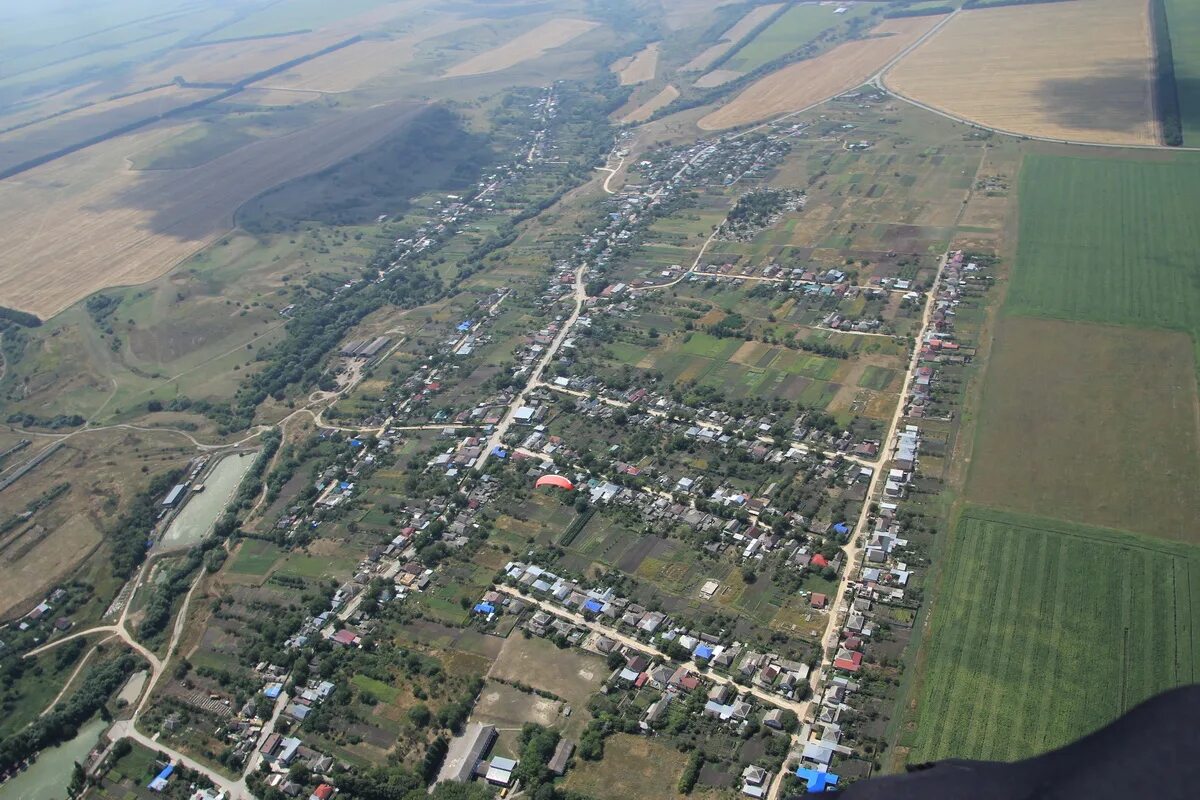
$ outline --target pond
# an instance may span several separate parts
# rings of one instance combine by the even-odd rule
[[[89,753],[99,740],[108,724],[98,717],[82,725],[77,736],[57,747],[51,747],[42,751],[33,765],[0,787],[0,797],[4,800],[60,800],[65,796],[73,770],[73,762],[84,764]]]
[[[228,455],[221,459],[203,479],[204,491],[199,493],[193,492],[183,508],[173,520],[156,547],[158,551],[186,548],[198,543],[208,533],[225,510],[257,456],[256,452]]]

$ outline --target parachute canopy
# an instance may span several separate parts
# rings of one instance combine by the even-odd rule
[[[559,475],[546,475],[539,478],[535,484],[535,488],[540,488],[546,486],[550,486],[560,488],[566,490],[573,490],[574,486],[571,481],[564,477]]]

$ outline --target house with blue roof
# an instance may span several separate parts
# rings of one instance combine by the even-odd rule
[[[495,612],[495,608],[491,603],[481,602],[474,607],[475,613],[484,614],[491,614]]]
[[[603,604],[594,599],[588,599],[583,605],[583,610],[594,613],[600,613],[603,609]]]
[[[174,764],[167,764],[147,786],[151,791],[160,792],[164,790],[168,785],[168,781],[174,770]]]
[[[805,767],[798,767],[795,775],[806,784],[806,791],[811,794],[822,793],[837,785],[840,777],[833,773],[823,772]]]
[[[693,652],[693,658],[709,660],[713,657],[713,651],[711,647],[706,644],[699,644]]]

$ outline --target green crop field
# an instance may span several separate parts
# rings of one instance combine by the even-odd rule
[[[720,67],[741,72],[748,72],[798,49],[826,30],[834,27],[852,12],[834,15],[834,6],[796,5],[786,11],[772,24],[743,46]]]
[[[1193,629],[1200,616],[1200,549],[1102,530],[972,508],[965,513],[945,557],[944,580],[933,614],[911,762],[957,757],[1009,760],[1028,756],[1065,743],[1108,722],[1143,699],[1174,686],[1195,681],[1200,673],[1200,635]]]
[[[1169,160],[1145,161],[1029,155],[1020,176],[1020,214],[1018,254],[1005,309],[1010,313],[1087,321],[1185,330],[1196,340],[1200,334],[1200,292],[1195,255],[1200,249],[1200,227],[1196,223],[1195,209],[1200,205],[1200,159],[1180,154]]]
[[[1200,142],[1200,6],[1192,0],[1165,0],[1170,33],[1171,47],[1185,144],[1192,147]]]

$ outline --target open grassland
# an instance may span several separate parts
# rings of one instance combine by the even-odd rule
[[[774,14],[784,4],[775,3],[755,7],[724,33],[719,42],[707,48],[682,67],[682,71],[698,71],[705,70],[718,59]]]
[[[1200,251],[1200,233],[1194,210],[1200,206],[1200,159],[1180,154],[1169,160],[1148,161],[1027,155],[1020,177],[1020,212],[1018,254],[1006,303],[1008,313],[1055,317],[1066,319],[1183,330],[1200,340],[1200,283],[1196,278],[1196,253]]]
[[[975,10],[961,13],[887,73],[887,86],[924,104],[983,125],[1010,132],[1077,141],[1129,144],[1156,144],[1159,137],[1153,106],[1153,43],[1146,3],[1126,0],[1092,0],[1088,2],[1064,2]]]
[[[1107,531],[972,508],[964,513],[945,558],[944,581],[934,608],[911,763],[954,757],[1012,760],[1047,751],[1106,724],[1137,703],[1170,687],[1195,681],[1200,674],[1200,549]]]
[[[562,46],[599,25],[593,21],[567,18],[550,20],[500,46],[484,52],[450,68],[444,75],[451,77],[478,75],[500,71],[539,57],[549,51]]]
[[[0,303],[48,317],[98,290],[110,286],[145,282],[166,272],[179,261],[225,233],[231,225],[233,212],[248,200],[288,180],[338,163],[398,129],[410,117],[412,106],[386,105],[349,113],[292,134],[248,145],[193,169],[145,173],[128,170],[126,160],[134,140],[128,137],[75,153],[0,184]],[[170,128],[147,132],[135,140],[146,147],[170,134]]]
[[[46,504],[0,536],[0,617],[35,601],[50,587],[70,574],[100,546],[108,526],[127,508],[132,497],[149,483],[152,476],[185,463],[195,451],[185,439],[179,435],[126,430],[93,431],[72,437],[30,472],[0,494],[0,522],[6,522],[26,511],[28,504],[46,496]],[[41,439],[18,456],[11,464],[22,464],[49,444]],[[64,485],[68,488],[59,492],[54,489]]]
[[[656,73],[661,43],[655,42],[648,45],[630,59],[624,61],[617,70],[620,84],[624,86],[639,84],[653,79]]]
[[[1193,343],[1182,333],[1006,316],[998,331],[983,395],[980,423],[967,492],[973,502],[1046,516],[1200,543],[1196,522],[1200,517],[1200,437]]]
[[[703,130],[720,130],[766,119],[782,113],[798,110],[858,86],[919,38],[939,21],[942,17],[917,17],[888,20],[872,30],[869,38],[845,42],[815,58],[789,65],[752,84],[724,105],[701,119],[698,124]]]
[[[1185,145],[1194,146],[1200,143],[1200,5],[1190,0],[1165,0],[1170,33],[1171,46]]]
[[[768,27],[746,43],[723,64],[721,68],[742,72],[750,72],[780,57],[798,49],[826,30],[832,28],[847,17],[847,13],[834,15],[837,5],[793,5]],[[866,5],[855,7],[865,9]]]
[[[601,800],[623,800],[634,796],[643,800],[673,800],[683,796],[678,793],[678,781],[687,761],[673,747],[649,738],[619,732],[605,739],[603,760],[595,762],[578,760],[567,776],[564,785],[568,790]]]
[[[637,107],[624,116],[621,121],[625,123],[631,123],[644,122],[660,109],[665,107],[678,98],[680,93],[678,89],[672,85],[668,85],[653,97]]]
[[[544,691],[552,692],[577,708],[586,707],[588,697],[597,690],[609,671],[601,658],[578,650],[561,650],[548,640],[541,638],[526,639],[522,636],[509,636],[487,675],[492,678],[523,683]]]

